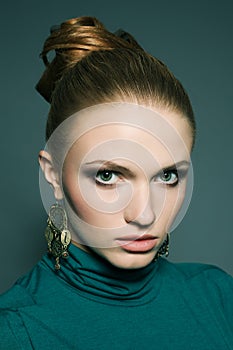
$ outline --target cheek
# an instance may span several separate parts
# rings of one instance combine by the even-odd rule
[[[122,223],[122,213],[120,212],[112,213],[105,210],[98,210],[98,207],[96,207],[96,203],[91,201],[89,197],[85,196],[85,189],[80,187],[76,176],[71,175],[71,171],[67,177],[67,173],[64,173],[63,180],[63,191],[65,198],[69,205],[77,216],[86,223],[99,227],[111,228],[118,224]],[[107,191],[103,189],[99,189],[94,185],[91,191],[95,191],[96,195],[100,198],[100,200],[110,204],[115,201],[118,196],[118,193],[116,189],[115,190]]]
[[[157,224],[162,227],[167,227],[171,225],[171,224],[174,220],[184,200],[185,194],[185,187],[184,185],[180,185],[180,186],[168,188],[165,192],[161,201],[160,204],[159,208],[157,208]],[[157,196],[157,200],[158,202],[158,198]],[[156,202],[156,197],[155,200]]]
[[[118,192],[117,188],[108,189],[100,188],[102,187],[96,185],[95,188],[92,189],[95,190],[97,197],[98,195],[99,200],[104,202],[107,203],[111,203],[116,202],[119,198],[119,190]]]
[[[78,181],[78,177],[76,176],[76,172],[71,168],[65,167],[63,173],[63,177],[62,181],[63,189],[64,196],[66,200],[75,213],[76,214],[81,218],[83,219],[87,214],[88,216],[88,207],[82,197],[79,186]]]
[[[171,193],[169,201],[169,204],[167,204],[168,210],[167,217],[166,232],[170,232],[170,230],[176,218],[177,218],[181,208],[184,201],[185,195],[185,186],[182,185],[177,188],[177,190],[173,192],[175,193]]]

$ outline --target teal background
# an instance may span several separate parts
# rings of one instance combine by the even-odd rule
[[[39,54],[51,25],[58,24],[66,19],[83,15],[97,16],[111,32],[122,28],[134,35],[141,45],[152,54],[165,62],[184,85],[190,96],[196,116],[198,132],[195,150],[192,157],[194,169],[194,191],[192,201],[184,220],[172,234],[170,260],[177,261],[197,261],[214,264],[233,274],[233,261],[232,257],[233,237],[232,223],[233,173],[232,141],[233,123],[232,103],[233,99],[232,72],[233,52],[232,42],[233,32],[233,2],[226,0],[220,1],[145,1],[141,2],[129,1],[86,1],[80,2],[72,0],[60,1],[23,1],[8,1],[1,5],[0,23],[1,29],[1,139],[1,159],[0,184],[1,188],[0,229],[0,292],[6,290],[20,276],[31,268],[38,260],[46,249],[43,234],[46,223],[46,214],[40,198],[38,179],[37,153],[44,145],[44,129],[49,106],[33,88],[44,70]]]

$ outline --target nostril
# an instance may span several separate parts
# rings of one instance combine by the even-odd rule
[[[133,223],[137,224],[141,226],[149,226],[155,221],[156,217],[156,216],[153,210],[150,205],[146,205],[148,206],[143,210],[140,212],[138,212],[138,210],[135,206],[134,208],[132,207],[126,209],[124,217],[126,223]]]

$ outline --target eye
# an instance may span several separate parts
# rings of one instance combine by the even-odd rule
[[[173,169],[175,170],[167,170],[163,171],[163,173],[159,175],[158,180],[159,182],[163,182],[168,185],[174,186],[178,184],[179,180],[179,179],[178,175],[177,170]]]
[[[100,185],[112,185],[116,184],[119,179],[119,178],[118,174],[114,171],[113,171],[106,169],[104,170],[99,170],[96,176],[95,177],[96,183]]]

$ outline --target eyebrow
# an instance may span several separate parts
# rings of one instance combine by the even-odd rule
[[[88,162],[83,165],[87,165],[98,164],[104,165],[105,168],[110,167],[112,171],[113,170],[118,171],[123,171],[129,175],[130,176],[135,177],[134,173],[130,170],[127,168],[111,161],[103,160],[93,160],[95,161]],[[161,170],[163,171],[168,170],[172,170],[178,168],[182,166],[187,166],[187,168],[190,164],[191,163],[185,160],[183,160],[178,162],[167,166],[162,168]]]
[[[111,161],[103,160],[97,160],[93,161],[85,163],[85,165],[100,164],[107,168],[110,167],[112,171],[125,172],[128,176],[135,177],[134,173],[132,171],[125,167]]]
[[[190,166],[190,162],[185,160],[180,161],[178,162],[163,168],[162,170],[168,170],[181,167],[181,166],[185,166],[189,167]]]

